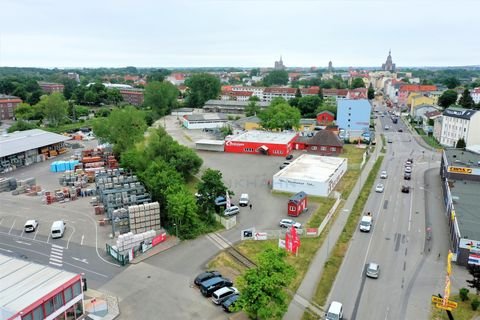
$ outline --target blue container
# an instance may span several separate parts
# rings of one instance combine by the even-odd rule
[[[55,161],[51,163],[50,167],[50,171],[53,172],[57,172],[57,166],[56,168],[57,162],[58,161]]]

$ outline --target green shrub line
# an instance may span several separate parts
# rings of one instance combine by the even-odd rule
[[[346,252],[349,243],[358,224],[358,220],[362,213],[367,200],[375,181],[377,175],[380,169],[384,156],[379,156],[374,165],[354,205],[343,230],[339,238],[334,247],[330,256],[326,262],[324,268],[321,278],[317,286],[313,301],[319,305],[323,305],[326,303],[326,299],[330,291]]]

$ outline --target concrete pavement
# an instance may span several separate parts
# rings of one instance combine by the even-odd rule
[[[330,229],[326,240],[319,249],[315,255],[303,280],[289,306],[286,314],[283,319],[288,320],[301,319],[305,309],[308,307],[313,310],[317,310],[317,307],[312,308],[310,302],[314,295],[316,287],[321,277],[325,263],[328,259],[329,255],[336,243],[347,221],[354,204],[369,174],[383,147],[382,140],[378,133],[376,136],[377,145],[374,152],[365,165],[358,180],[349,196],[345,202],[337,218]]]

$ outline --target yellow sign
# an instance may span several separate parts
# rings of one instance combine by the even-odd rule
[[[448,306],[444,306],[441,304],[436,304],[436,307],[440,309],[451,311],[454,309]]]
[[[443,304],[443,298],[441,298],[437,296],[432,296],[431,301],[434,303],[436,303],[436,305],[439,309],[440,307],[437,306],[440,305],[441,307],[445,307],[453,309],[457,308],[458,304],[457,302],[448,300],[445,306]]]
[[[472,170],[471,168],[459,167],[449,166],[448,168],[448,172],[464,174],[472,174]]]

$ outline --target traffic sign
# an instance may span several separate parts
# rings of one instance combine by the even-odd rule
[[[448,306],[445,306],[441,304],[436,304],[436,307],[440,309],[451,311],[454,309]]]
[[[447,301],[445,307],[443,304],[443,298],[438,297],[433,295],[431,299],[432,302],[436,304],[438,308],[442,308],[442,309],[449,308],[453,309],[457,308],[458,304],[457,302],[448,300]],[[438,306],[440,305],[441,307]],[[445,309],[447,310],[449,309]]]

